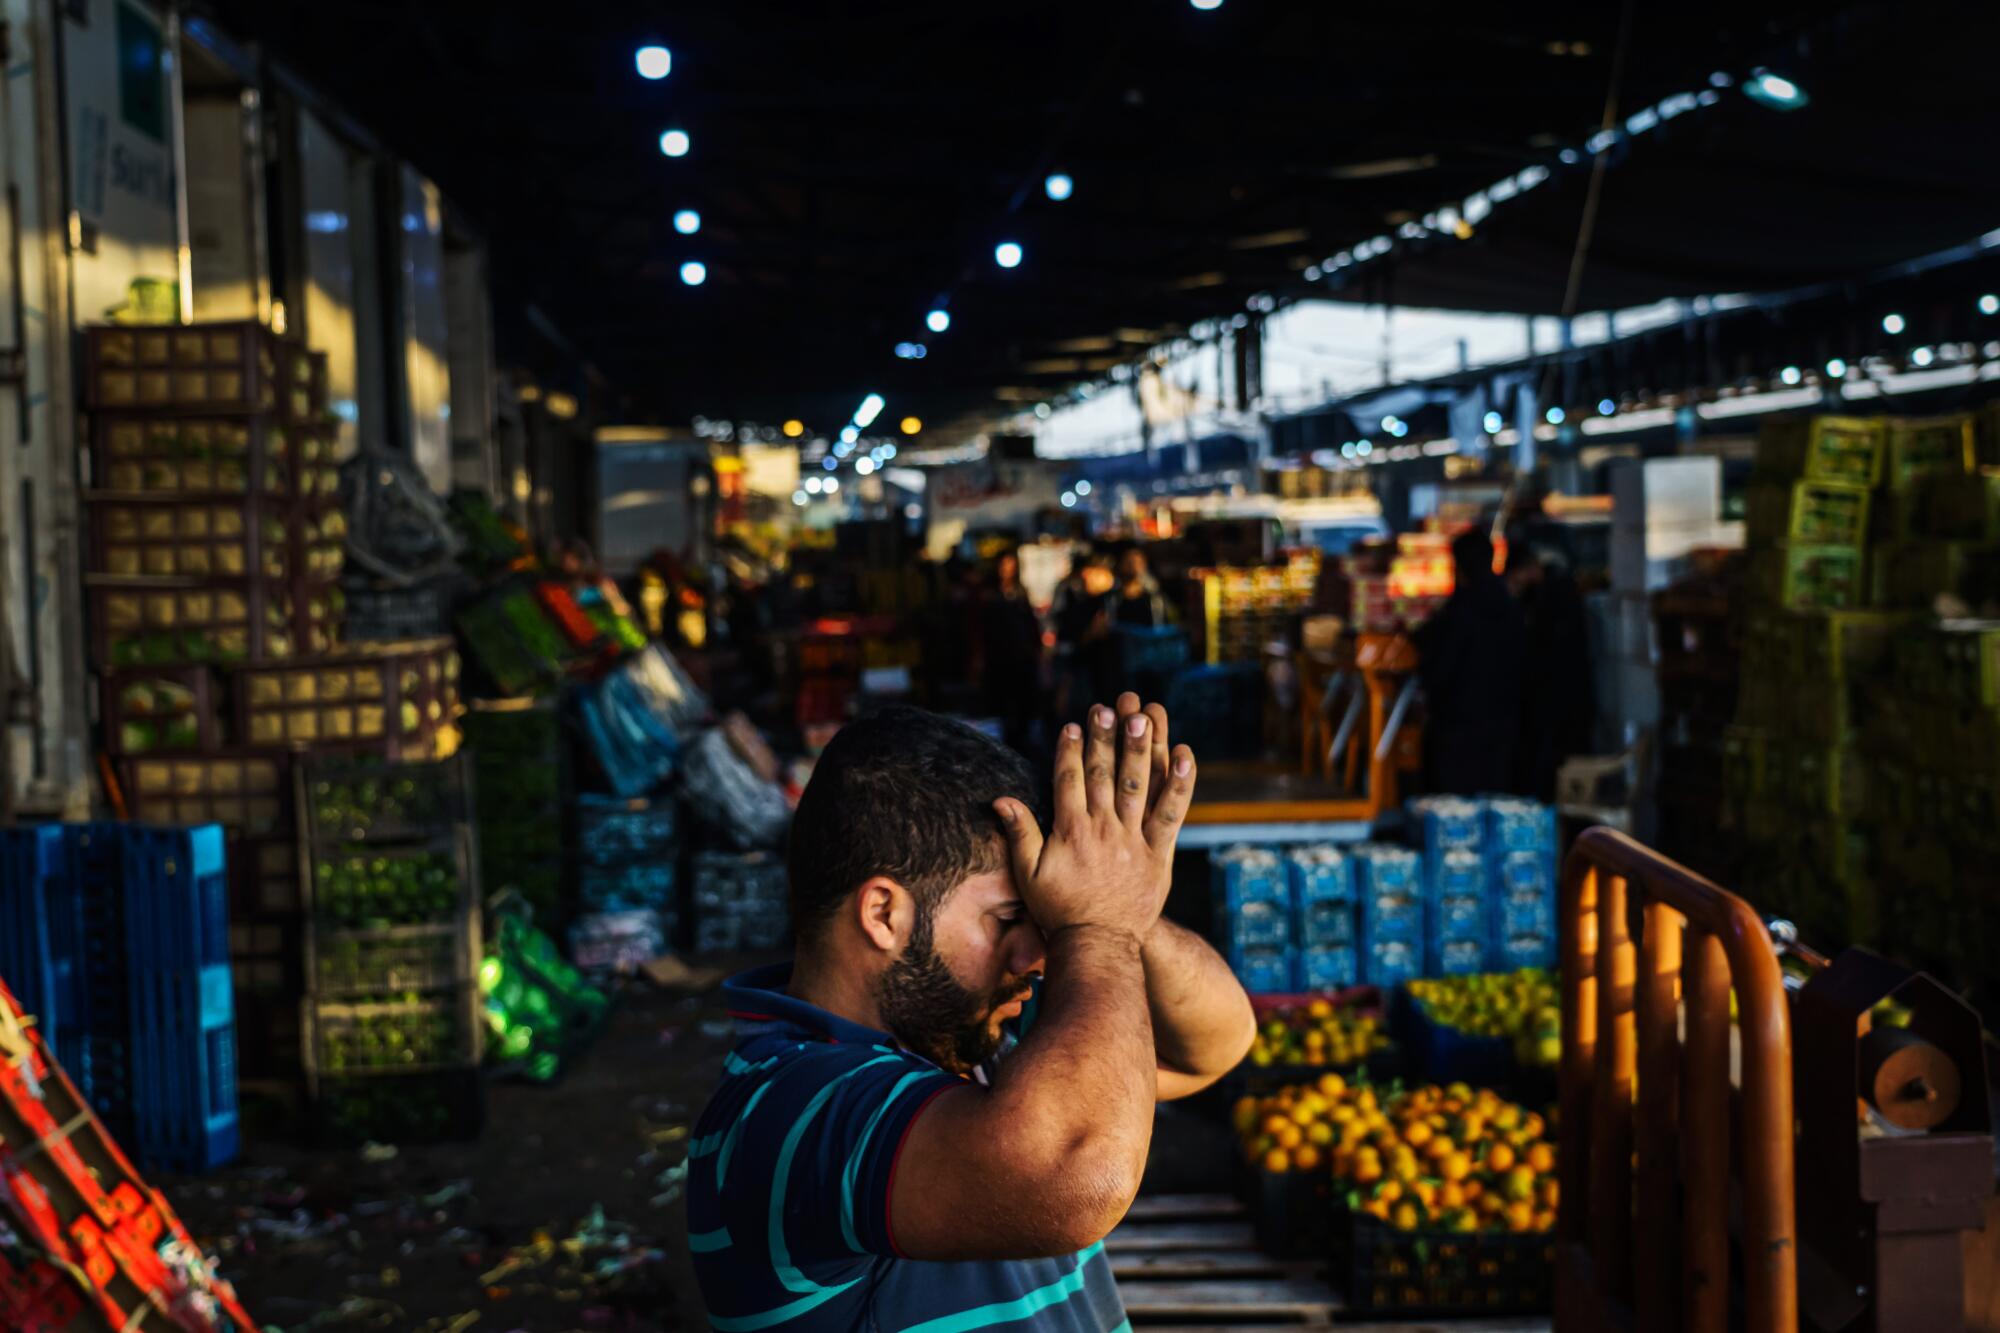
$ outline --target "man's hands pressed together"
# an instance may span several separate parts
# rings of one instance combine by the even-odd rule
[[[1028,809],[1010,798],[995,803],[1008,835],[1015,882],[1031,915],[1051,940],[1064,930],[1088,926],[1116,931],[1141,944],[1156,922],[1171,881],[1174,844],[1194,781],[1193,754],[1183,745],[1173,756],[1172,774],[1167,774],[1164,717],[1133,710],[1121,716],[1101,705],[1094,708],[1088,746],[1077,725],[1066,726],[1058,742],[1054,782],[1054,821],[1046,839]],[[1159,780],[1154,775],[1156,749],[1161,757]],[[1178,799],[1162,799],[1171,790]]]

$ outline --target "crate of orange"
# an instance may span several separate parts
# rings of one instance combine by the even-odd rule
[[[1401,1072],[1377,988],[1362,986],[1336,992],[1252,996],[1259,1027],[1246,1058],[1224,1083],[1231,1094],[1262,1094],[1287,1084],[1310,1084],[1332,1071],[1348,1077],[1361,1070],[1377,1081]]]
[[[1330,1247],[1353,1308],[1375,1312],[1425,1314],[1510,1312],[1546,1308],[1550,1289],[1549,1252],[1558,1196],[1554,1152],[1543,1117],[1487,1090],[1460,1084],[1387,1089],[1330,1073],[1315,1083],[1286,1088],[1267,1098],[1245,1097],[1235,1107],[1235,1124],[1256,1173],[1259,1202],[1267,1195],[1291,1208],[1307,1207],[1325,1181]],[[1259,1212],[1260,1233],[1294,1234],[1308,1227],[1279,1212],[1267,1219]]]

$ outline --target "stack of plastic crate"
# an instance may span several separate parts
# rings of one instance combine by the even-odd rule
[[[1387,988],[1421,975],[1425,957],[1425,922],[1421,857],[1409,848],[1379,843],[1362,843],[1348,853],[1355,869],[1362,979],[1364,983]]]
[[[1272,849],[1250,846],[1238,846],[1220,850],[1211,856],[1211,887],[1215,928],[1226,958],[1245,988],[1252,993],[1283,993],[1292,989],[1295,967],[1292,895],[1287,866]]]
[[[783,860],[769,851],[738,852],[710,851],[698,852],[693,859],[692,905],[694,950],[698,953],[738,950],[772,950],[783,946],[790,933],[787,874]]]
[[[132,1107],[129,978],[124,917],[124,826],[108,824],[52,824],[0,830],[0,976],[17,985],[24,1005],[84,1096],[122,1134],[127,1128]]]
[[[677,892],[680,824],[677,801],[671,794],[648,798],[623,798],[585,794],[575,798],[576,839],[575,846],[577,927],[585,928],[593,917],[609,914],[646,913],[656,918],[656,929],[669,940],[678,933],[680,914]]]
[[[1557,832],[1554,808],[1533,801],[1495,797],[1485,802],[1484,819],[1490,934],[1489,966],[1496,971],[1555,964],[1556,955]]]
[[[1484,841],[1483,810],[1479,802],[1458,797],[1438,796],[1413,799],[1407,807],[1419,830],[1423,847],[1426,924],[1425,975],[1438,976],[1476,973],[1485,969],[1491,932],[1487,919],[1487,867],[1482,851]]]
[[[466,714],[463,725],[476,798],[475,825],[488,898],[511,891],[520,895],[544,929],[555,929],[563,916],[564,838],[562,799],[567,788],[561,720],[553,701],[511,698],[475,703]]]
[[[144,1162],[180,1171],[204,1171],[233,1159],[239,1150],[234,992],[229,955],[227,870],[223,829],[214,824],[191,829],[128,829],[125,834],[125,908],[136,1147]]]
[[[315,759],[306,765],[299,782],[300,838],[311,867],[306,880],[308,995],[304,1003],[306,1081],[322,1134],[335,1139],[430,1139],[474,1134],[482,1118],[483,1092],[479,1072],[483,1019],[475,972],[482,953],[464,757],[435,763],[393,764],[344,757]]]
[[[1292,901],[1293,935],[1297,950],[1293,985],[1300,991],[1344,988],[1357,984],[1361,975],[1356,941],[1356,908],[1353,870],[1343,850],[1332,844],[1310,844],[1287,848],[1284,859]]]

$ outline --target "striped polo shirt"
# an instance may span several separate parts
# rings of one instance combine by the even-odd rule
[[[889,1216],[898,1158],[916,1116],[939,1094],[966,1081],[897,1046],[891,1037],[787,996],[789,963],[742,973],[724,987],[739,1042],[726,1057],[722,1082],[694,1128],[688,1183],[690,1247],[713,1327],[719,1333],[862,1331],[866,1333],[1016,1333],[1028,1329],[1086,1333],[1130,1333],[1101,1242],[1073,1255],[1031,1260],[932,1262],[909,1259],[897,1246]]]

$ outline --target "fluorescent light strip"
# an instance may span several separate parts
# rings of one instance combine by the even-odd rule
[[[1580,424],[1581,433],[1591,436],[1610,435],[1653,429],[1673,424],[1675,414],[1671,408],[1657,408],[1630,411],[1612,416],[1586,418]]]
[[[1722,419],[1816,405],[1823,397],[1820,389],[1814,387],[1746,395],[1698,405],[1695,412],[1704,420]]]

